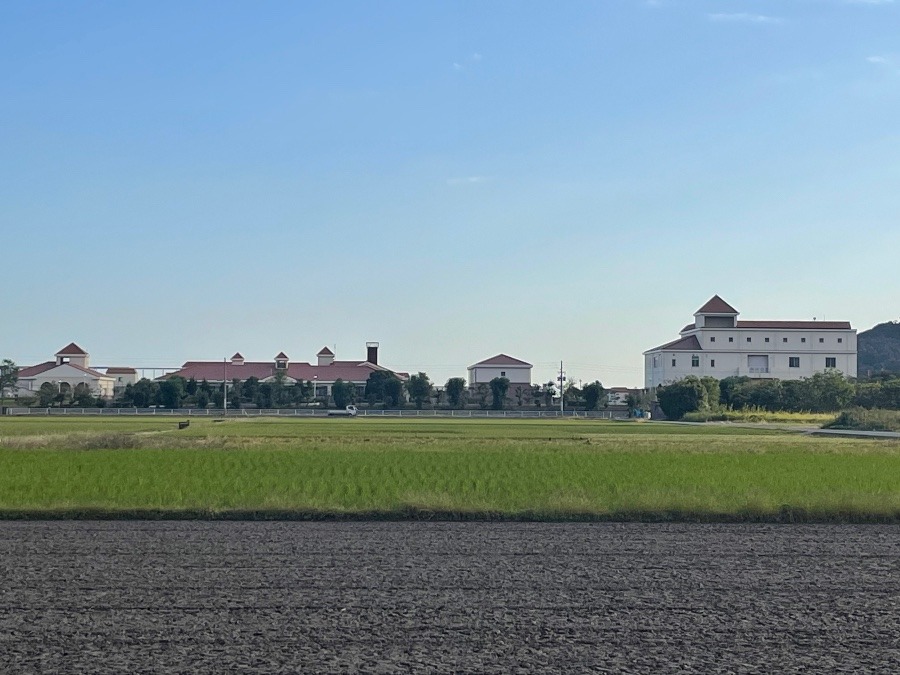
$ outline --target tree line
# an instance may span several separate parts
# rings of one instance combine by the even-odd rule
[[[126,385],[111,401],[96,397],[85,383],[72,388],[67,383],[44,383],[32,399],[21,402],[42,407],[102,407],[108,405],[120,407],[207,408],[222,408],[227,399],[227,407],[290,408],[324,404],[343,408],[351,404],[365,404],[371,407],[398,408],[410,404],[417,409],[432,408],[459,409],[472,406],[483,409],[534,408],[551,407],[559,393],[555,382],[538,385],[511,383],[506,377],[498,377],[470,388],[463,377],[449,378],[443,388],[436,387],[424,371],[411,375],[405,383],[391,371],[373,371],[363,387],[339,379],[333,383],[329,397],[317,395],[315,381],[290,382],[284,373],[277,373],[270,381],[262,382],[258,378],[234,379],[225,388],[219,383],[173,376],[160,380],[143,379]],[[569,409],[595,410],[606,405],[606,392],[599,380],[580,387],[570,384],[563,389],[564,405]],[[18,369],[12,361],[5,360],[0,369],[0,393],[15,386]]]
[[[760,409],[772,412],[836,412],[853,406],[867,408],[900,409],[900,375],[886,374],[869,379],[849,380],[839,373],[827,372],[799,380],[754,379],[744,376],[735,376],[718,380],[714,378],[690,376],[676,382],[658,387],[655,395],[660,407],[668,419],[681,419],[686,413],[698,411]]]

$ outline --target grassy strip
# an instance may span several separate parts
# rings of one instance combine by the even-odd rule
[[[843,412],[829,424],[824,425],[824,428],[872,431],[900,431],[900,411],[889,410],[857,408]]]
[[[690,412],[684,415],[683,421],[696,422],[723,421],[728,422],[745,422],[754,423],[758,422],[805,425],[825,425],[833,421],[837,415],[832,413],[792,412],[780,411],[776,412],[768,411],[762,408],[750,408],[737,410],[721,408],[711,410]]]

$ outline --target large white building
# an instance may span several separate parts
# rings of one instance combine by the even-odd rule
[[[857,334],[848,321],[774,321],[738,320],[739,312],[716,295],[694,313],[695,321],[683,328],[678,339],[645,352],[645,386],[649,388],[679,380],[691,375],[721,379],[732,376],[789,380],[805,378],[819,372],[836,371],[850,377],[857,376]]]
[[[115,377],[90,368],[89,354],[73,342],[55,353],[55,360],[20,369],[18,373],[16,396],[36,396],[42,385],[49,383],[60,393],[77,391],[78,386],[87,387],[92,395],[111,399],[114,393]]]

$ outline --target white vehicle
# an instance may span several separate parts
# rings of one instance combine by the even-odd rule
[[[357,416],[358,412],[357,408],[353,405],[348,405],[345,410],[329,410],[327,414],[330,417],[353,417]]]

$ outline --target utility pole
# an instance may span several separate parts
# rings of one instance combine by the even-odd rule
[[[561,414],[564,414],[564,388],[565,376],[563,368],[563,363],[561,359],[560,363],[560,367],[558,379],[559,383],[560,405],[560,410]]]

